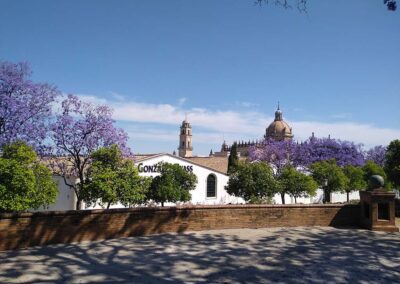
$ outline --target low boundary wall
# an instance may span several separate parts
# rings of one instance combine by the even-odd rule
[[[205,230],[216,229],[278,227],[307,226],[358,226],[360,213],[359,205],[326,204],[328,205],[240,205],[146,208],[117,209],[103,210],[63,211],[24,213],[6,213],[0,214],[0,250],[15,249],[38,245],[45,245],[59,243],[67,243],[91,240],[98,240],[131,236],[137,236],[161,233]]]

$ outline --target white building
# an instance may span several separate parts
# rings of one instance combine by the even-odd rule
[[[195,189],[190,192],[192,197],[189,203],[192,204],[207,205],[230,204],[245,204],[244,200],[230,195],[226,192],[225,187],[227,184],[229,178],[227,174],[209,167],[202,165],[191,160],[165,153],[163,154],[158,154],[140,158],[135,161],[141,176],[154,176],[159,175],[157,164],[163,162],[174,164],[178,164],[186,170],[195,174],[198,181]]]
[[[193,156],[193,136],[191,124],[185,119],[180,127],[179,138],[178,155],[165,153],[155,154],[136,155],[135,159],[135,163],[141,176],[154,176],[159,175],[157,164],[161,162],[181,165],[186,170],[192,172],[196,175],[198,182],[195,189],[191,191],[191,200],[185,204],[202,205],[245,204],[245,201],[241,198],[235,197],[228,194],[225,189],[229,179],[227,174],[228,162],[228,155],[213,155],[211,150],[209,157],[203,157]],[[75,209],[76,203],[76,198],[75,194],[64,182],[62,177],[56,176],[55,179],[58,185],[59,191],[59,195],[55,204],[49,206],[48,210],[71,210]],[[268,128],[271,133],[280,133],[282,139],[291,138],[291,128],[284,123],[282,128],[279,123],[283,123],[282,114],[278,108],[275,121]],[[323,190],[319,188],[315,197],[297,198],[297,203],[309,204],[310,203],[322,203],[323,195]],[[331,202],[346,202],[346,194],[340,193],[332,193],[331,198]],[[281,204],[281,194],[276,194],[272,200],[272,204]],[[285,199],[285,204],[295,204],[294,198],[286,194]],[[350,195],[350,200],[359,199],[359,192],[352,192]],[[113,208],[119,208],[124,207],[120,204],[110,206]],[[176,205],[171,203],[164,204],[169,206]],[[95,208],[101,208],[98,204]],[[270,130],[275,126],[274,131]]]

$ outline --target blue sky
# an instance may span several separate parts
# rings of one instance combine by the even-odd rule
[[[223,140],[231,141],[261,138],[272,119],[278,100],[284,112],[284,117],[292,126],[296,139],[304,140],[314,131],[317,136],[331,136],[363,143],[368,147],[383,144],[400,137],[400,11],[388,12],[381,0],[335,0],[308,1],[308,14],[300,13],[295,9],[286,10],[272,5],[260,7],[253,4],[254,0],[220,1],[164,1],[36,1],[0,0],[0,60],[31,62],[34,80],[53,83],[63,92],[76,94],[96,103],[105,103],[113,107],[117,124],[128,132],[134,153],[171,152],[178,146],[179,125],[187,113],[193,127],[194,154],[205,155],[212,148],[218,150]]]

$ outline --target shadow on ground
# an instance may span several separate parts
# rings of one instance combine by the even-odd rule
[[[242,229],[224,230],[178,234],[166,234],[141,237],[124,238],[97,242],[36,247],[23,250],[0,252],[0,282],[45,283],[127,282],[132,283],[183,283],[190,282],[203,283],[208,282],[226,283],[245,282],[250,283],[289,282],[304,283],[345,282],[391,283],[400,281],[400,233],[380,233],[357,229],[313,228],[299,228]]]

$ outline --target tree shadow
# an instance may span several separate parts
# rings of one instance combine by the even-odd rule
[[[284,282],[309,283],[336,282],[364,282],[389,283],[398,282],[400,278],[400,234],[373,232],[359,229],[355,230],[316,227],[310,228],[239,229],[201,232],[193,232],[181,234],[164,234],[140,237],[132,237],[76,244],[62,244],[43,247],[33,247],[25,250],[0,252],[0,282],[20,281],[26,283],[63,283],[90,282],[109,283],[113,282],[146,283],[185,283],[189,282],[202,283],[261,283]]]
[[[184,221],[190,216],[191,210],[179,209],[172,207],[170,208],[146,208],[124,209],[68,211],[52,212],[16,213],[2,214],[0,229],[0,250],[17,249],[40,245],[45,245],[61,243],[68,243],[99,240],[131,236],[139,236],[158,233],[169,232],[182,232],[186,230],[189,223]]]

